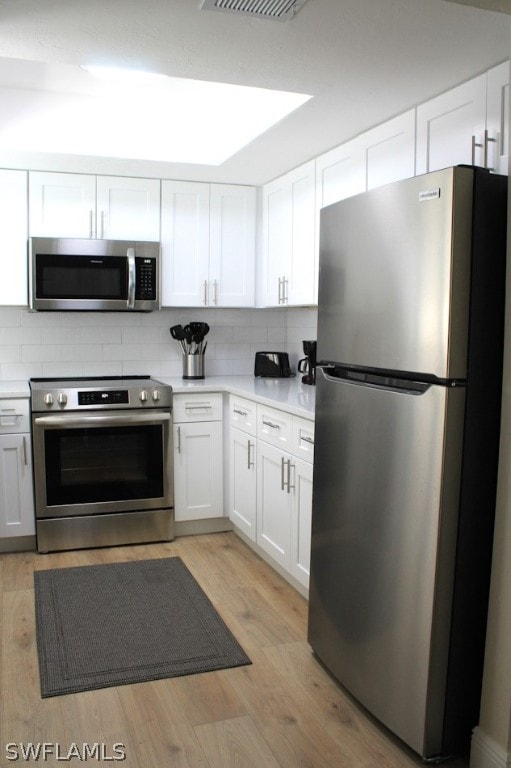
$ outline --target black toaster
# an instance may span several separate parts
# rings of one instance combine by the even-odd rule
[[[263,351],[255,353],[254,373],[254,377],[288,378],[295,375],[291,373],[288,353],[284,352],[278,352]]]

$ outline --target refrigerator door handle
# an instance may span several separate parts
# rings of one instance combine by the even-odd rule
[[[335,384],[346,383],[358,386],[362,386],[396,392],[402,394],[421,395],[428,391],[432,384],[428,382],[396,377],[391,373],[379,372],[364,372],[349,369],[339,366],[318,366],[323,376],[326,381]]]

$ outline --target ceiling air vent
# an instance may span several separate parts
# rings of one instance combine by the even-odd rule
[[[207,10],[222,11],[247,15],[257,18],[267,19],[279,21],[286,21],[291,19],[298,11],[307,0],[203,0],[201,10]]]

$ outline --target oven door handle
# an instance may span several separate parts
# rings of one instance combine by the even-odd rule
[[[102,426],[119,426],[149,423],[153,424],[158,423],[170,422],[171,418],[171,413],[156,414],[145,413],[141,414],[106,415],[90,416],[83,415],[76,417],[68,414],[43,416],[34,418],[34,423],[37,426],[50,427],[86,427],[95,425]]]

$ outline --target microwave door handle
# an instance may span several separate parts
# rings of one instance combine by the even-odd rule
[[[127,249],[128,269],[128,309],[135,309],[135,298],[136,276],[135,250],[132,246]]]

